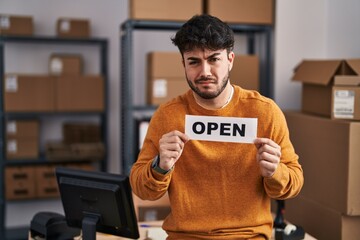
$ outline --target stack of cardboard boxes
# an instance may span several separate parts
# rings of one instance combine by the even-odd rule
[[[91,76],[83,75],[83,60],[80,55],[70,54],[51,54],[49,61],[49,74],[35,75],[11,73],[5,74],[3,84],[4,110],[7,113],[62,112],[104,112],[104,80],[102,76]],[[60,165],[55,163],[50,164],[15,166],[6,166],[5,173],[6,199],[11,200],[55,197],[59,195],[57,184],[54,172],[55,167]],[[6,159],[10,161],[15,160],[39,159],[39,151],[40,121],[32,119],[28,120],[8,119],[6,125]],[[0,14],[0,34],[12,36],[31,36],[34,32],[33,20],[31,16],[17,16]],[[86,38],[90,36],[90,25],[88,20],[84,19],[60,18],[57,22],[56,33],[58,37],[79,38]],[[70,163],[65,166],[86,169],[94,169],[89,163],[76,164]],[[88,147],[84,150],[83,146],[78,146],[76,150],[82,156],[89,153]],[[101,143],[99,152],[104,155],[104,148]]]
[[[5,196],[7,200],[19,200],[26,199],[45,198],[49,198],[58,197],[59,193],[58,186],[55,174],[55,167],[64,167],[81,169],[86,170],[94,170],[93,166],[87,163],[69,163],[67,164],[61,164],[41,165],[33,166],[29,165],[23,166],[16,166],[6,167],[5,172]]]
[[[226,22],[235,24],[268,25],[273,25],[274,21],[275,0],[225,0],[227,1],[219,0],[152,0],[151,2],[146,0],[132,0],[130,3],[130,18],[135,20],[186,21],[195,15],[204,13],[219,17],[221,19]]]
[[[34,28],[33,17],[31,16],[6,14],[0,13],[0,35],[19,36],[32,36],[34,33]],[[62,17],[57,19],[56,24],[56,36],[60,38],[89,38],[91,34],[90,20],[88,19],[68,18]]]
[[[358,239],[360,235],[360,189],[358,185],[360,181],[360,126],[359,109],[360,71],[360,59],[347,59],[343,60],[305,60],[296,67],[293,80],[301,81],[303,85],[302,98],[302,112],[285,112],[288,123],[291,138],[304,171],[305,183],[300,195],[294,199],[287,201],[286,217],[289,221],[303,226],[307,232],[320,239]]]

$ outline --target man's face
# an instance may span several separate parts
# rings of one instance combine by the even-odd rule
[[[185,52],[183,54],[183,58],[185,70],[186,77],[189,85],[192,90],[199,96],[205,99],[213,99],[219,96],[223,91],[227,84],[229,80],[229,73],[231,69],[233,64],[234,54],[233,52],[227,53],[226,49],[213,51],[211,50],[196,49],[191,51]]]

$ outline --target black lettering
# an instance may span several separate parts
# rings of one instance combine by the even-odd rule
[[[193,132],[196,134],[201,134],[205,132],[205,124],[201,122],[195,122],[192,127]],[[197,130],[197,126],[200,126],[200,130]]]
[[[246,125],[245,124],[241,124],[241,128],[240,129],[239,125],[235,124],[233,126],[233,136],[236,136],[238,132],[240,135],[240,136],[244,137],[245,135],[245,129]]]
[[[228,130],[230,130],[230,128],[231,124],[229,123],[221,123],[220,126],[220,135],[229,136],[231,135],[230,131]],[[227,132],[225,131],[229,131],[229,132]]]
[[[217,130],[218,128],[218,124],[213,122],[209,122],[208,125],[207,134],[210,135],[211,135],[211,131],[213,130]]]

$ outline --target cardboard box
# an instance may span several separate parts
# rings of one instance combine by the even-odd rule
[[[259,60],[258,56],[254,55],[236,55],[235,58],[234,62],[233,67],[230,73],[230,81],[231,83],[239,86],[245,89],[259,91],[259,72],[260,74],[259,65]]]
[[[181,54],[178,52],[150,52],[148,55],[148,104],[158,105],[162,103],[166,102],[175,97],[186,92],[189,88],[188,84],[186,80],[184,72],[184,68],[182,62]]]
[[[7,120],[6,125],[6,135],[7,137],[18,138],[25,138],[23,139],[29,138],[33,138],[37,139],[39,136],[39,121],[37,120]]]
[[[63,124],[63,142],[67,144],[78,143],[93,143],[100,142],[102,141],[101,132],[101,128],[99,124],[82,122],[75,123],[73,123],[68,122]]]
[[[89,38],[91,34],[90,24],[90,20],[89,19],[85,19],[65,18],[59,18],[57,21],[56,27],[57,35],[58,37],[75,38]]]
[[[36,197],[41,198],[54,197],[58,197],[59,195],[59,191],[57,181],[55,174],[55,166],[51,165],[47,166],[36,166],[34,167],[35,177],[36,193]]]
[[[138,20],[154,20],[177,21],[186,21],[196,14],[201,14],[203,11],[202,4],[202,0],[154,0],[150,1],[146,0],[131,0],[129,5],[130,9],[130,18]]]
[[[148,77],[174,77],[172,78],[180,77],[185,78],[184,67],[182,63],[182,58],[180,53],[178,52],[149,52],[147,56],[148,66],[147,70],[148,72]]]
[[[292,112],[286,111],[285,115],[288,125],[292,142],[296,151],[299,156],[299,162],[303,167],[305,183],[300,194],[302,196],[315,201],[324,206],[345,214],[352,216],[360,216],[360,190],[359,186],[360,180],[360,176],[359,172],[360,166],[360,122],[339,120],[335,121],[328,118],[305,114],[297,112]]]
[[[332,91],[332,106],[331,119],[343,119],[356,120],[360,120],[360,76],[353,76],[345,77],[341,76],[339,77],[335,76],[334,85]]]
[[[89,76],[61,76],[56,79],[56,111],[104,111],[105,98],[104,93],[104,80],[102,76],[95,75]]]
[[[275,4],[273,0],[206,0],[206,13],[217,17],[226,22],[232,23],[251,24],[272,25],[274,22],[274,18]]]
[[[343,239],[350,240],[355,240],[359,239],[360,233],[360,216],[348,216],[325,206],[313,200],[300,196],[286,201],[286,207],[285,218],[294,224],[302,226],[306,232],[318,239],[335,240]],[[331,185],[326,186],[331,188]]]
[[[347,60],[304,60],[295,68],[295,72],[292,79],[296,81],[302,82],[303,86],[302,93],[302,110],[305,112],[316,114],[328,117],[332,116],[332,94],[335,77],[339,79],[351,77],[360,77],[360,59],[349,59]],[[353,120],[356,120],[357,113],[355,113]],[[354,107],[354,111],[360,110],[359,108]]]
[[[35,138],[14,138],[8,137],[6,143],[6,155],[7,159],[37,159],[39,156],[39,140]]]
[[[51,75],[61,76],[66,75],[75,75],[77,76],[82,75],[83,71],[83,60],[81,55],[69,54],[53,54],[50,56],[49,67],[49,71]]]
[[[30,16],[20,16],[12,15],[0,14],[0,35],[14,35],[25,36],[29,36],[33,35],[33,18]]]
[[[170,212],[170,203],[169,199],[168,194],[165,194],[164,196],[157,200],[153,201],[143,200],[138,197],[134,194],[133,195],[133,199],[135,211],[138,221],[144,221],[163,220]]]
[[[27,199],[34,198],[35,194],[35,189],[34,178],[35,180],[34,172],[34,168],[29,166],[25,167],[5,167],[5,191],[6,199],[8,200]]]
[[[189,85],[184,77],[180,78],[175,78],[166,77],[162,78],[154,78],[150,80],[150,90],[149,97],[150,95],[149,104],[155,105],[159,105],[168,101],[184,93],[189,89]]]
[[[5,111],[10,112],[46,112],[54,110],[54,77],[43,75],[28,75],[10,74],[6,74],[4,84],[4,105]]]

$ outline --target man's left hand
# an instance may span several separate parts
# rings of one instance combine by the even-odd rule
[[[266,138],[258,138],[254,140],[254,143],[257,149],[257,161],[259,165],[261,174],[264,177],[271,177],[275,172],[280,162],[281,154],[281,147],[276,143],[270,139]]]

